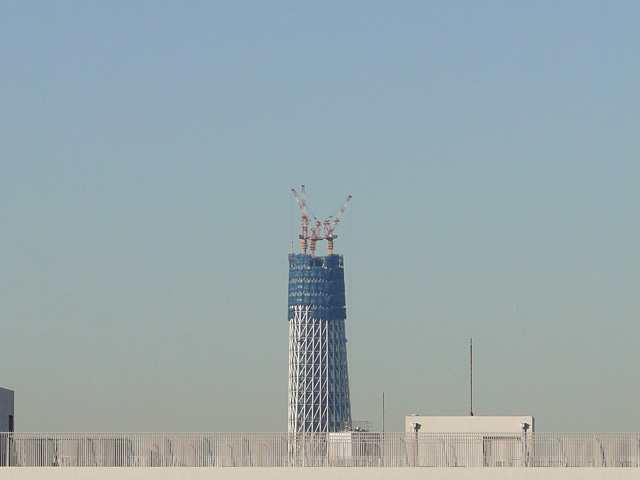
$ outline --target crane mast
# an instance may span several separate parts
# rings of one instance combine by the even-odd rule
[[[301,192],[299,196],[295,189],[291,189],[298,205],[301,211],[301,233],[299,237],[301,241],[301,250],[304,255],[309,248],[311,256],[315,256],[316,247],[317,241],[327,240],[328,246],[328,252],[330,256],[333,253],[334,241],[337,237],[334,232],[352,196],[349,195],[335,216],[332,215],[322,222],[319,221],[313,216],[309,212],[306,201],[305,185],[301,185]],[[315,224],[310,227],[310,217],[314,219]]]
[[[309,215],[306,206],[306,198],[305,187],[303,184],[301,187],[301,192],[300,197],[295,189],[291,189],[300,209],[301,209],[302,213],[302,232],[299,237],[301,240],[301,249],[303,254],[306,253],[308,244],[309,237],[308,235]]]

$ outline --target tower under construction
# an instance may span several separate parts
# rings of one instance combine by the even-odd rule
[[[302,211],[302,232],[300,236],[302,253],[289,255],[289,279],[288,302],[289,339],[288,433],[335,432],[350,428],[351,416],[345,330],[346,310],[343,259],[342,255],[333,254],[333,241],[336,237],[333,233],[351,197],[347,198],[338,214],[322,222],[312,217],[307,209],[304,186],[299,197],[296,190],[292,190]],[[325,256],[315,256],[316,243],[321,240],[328,240],[329,254]],[[315,222],[310,227],[311,217]]]

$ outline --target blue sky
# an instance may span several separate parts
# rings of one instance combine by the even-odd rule
[[[640,5],[636,2],[33,2],[5,1],[0,6],[0,220],[3,226],[0,236],[0,386],[16,390],[16,428],[21,431],[282,431],[286,430],[287,334],[287,255],[299,229],[299,213],[289,189],[306,184],[309,204],[318,217],[331,216],[349,194],[354,196],[337,230],[336,252],[345,256],[352,409],[355,418],[381,424],[381,396],[385,392],[387,430],[401,430],[406,414],[456,415],[468,413],[468,341],[474,339],[474,413],[479,414],[533,414],[539,431],[640,431],[638,396],[639,281],[640,141]]]

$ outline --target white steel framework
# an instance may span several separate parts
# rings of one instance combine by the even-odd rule
[[[310,314],[310,306],[294,305],[293,316],[289,322],[289,378],[288,401],[288,433],[305,433],[334,432],[350,429],[351,417],[346,347],[345,320],[313,318]]]

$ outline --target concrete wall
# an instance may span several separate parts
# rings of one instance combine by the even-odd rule
[[[421,425],[419,433],[481,433],[485,434],[498,433],[511,433],[522,434],[522,424],[526,422],[529,426],[528,433],[532,433],[535,428],[534,421],[534,417],[525,415],[518,416],[436,416],[413,415],[405,417],[405,432],[414,432],[413,424],[417,423]]]
[[[182,468],[178,467],[166,468],[68,467],[0,467],[0,477],[4,480],[170,480],[323,480],[329,479],[334,480],[520,480],[623,480],[640,478],[640,469],[634,468],[312,468],[208,468],[204,467]]]
[[[0,431],[9,431],[10,422],[9,417],[14,415],[14,392],[11,390],[0,388]]]

